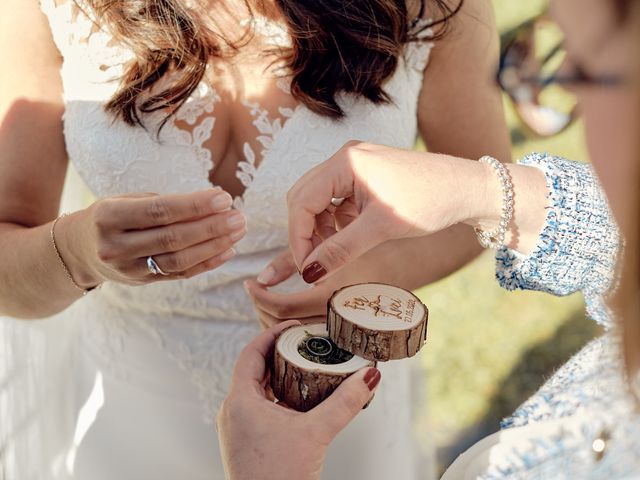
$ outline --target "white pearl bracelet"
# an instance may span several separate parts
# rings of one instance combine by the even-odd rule
[[[478,228],[474,228],[479,242],[484,248],[498,249],[504,246],[506,232],[513,216],[513,199],[514,195],[513,186],[508,170],[503,164],[493,157],[487,156],[483,156],[479,161],[492,167],[496,172],[501,185],[503,196],[502,211],[498,227],[492,231],[486,232]]]

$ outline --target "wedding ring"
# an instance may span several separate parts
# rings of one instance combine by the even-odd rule
[[[306,347],[308,352],[313,355],[319,357],[323,357],[327,356],[331,354],[333,350],[333,342],[328,339],[324,337],[319,337],[311,337],[306,340]]]
[[[169,274],[164,272],[158,265],[156,261],[154,260],[152,256],[148,256],[150,257],[147,257],[147,265],[149,272],[153,274],[153,275],[157,275],[159,274],[164,276],[168,276]]]

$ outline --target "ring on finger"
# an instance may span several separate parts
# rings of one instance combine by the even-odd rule
[[[147,266],[148,269],[151,274],[156,275],[169,276],[169,274],[163,271],[152,256],[148,256],[146,260]]]

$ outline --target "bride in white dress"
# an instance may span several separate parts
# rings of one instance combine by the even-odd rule
[[[497,57],[497,37],[490,4],[484,0],[467,0],[442,38],[435,38],[428,19],[456,9],[457,1],[409,2],[404,21],[417,37],[396,54],[398,62],[381,84],[390,101],[374,103],[359,93],[333,92],[344,118],[328,114],[295,83],[285,61],[276,54],[296,49],[291,32],[307,25],[309,32],[297,32],[296,41],[313,34],[312,13],[336,44],[336,58],[353,47],[348,36],[336,36],[339,20],[360,29],[363,21],[352,12],[397,12],[402,1],[294,1],[260,2],[251,17],[243,1],[210,2],[207,12],[229,31],[250,31],[231,58],[211,49],[205,76],[172,116],[167,109],[139,114],[142,125],[131,125],[105,106],[116,94],[132,62],[144,62],[151,44],[169,40],[131,36],[136,24],[111,24],[85,0],[3,0],[0,9],[0,53],[4,65],[0,83],[0,260],[0,401],[0,479],[72,479],[223,479],[213,424],[238,353],[264,324],[287,317],[321,315],[328,292],[350,282],[378,280],[414,288],[452,272],[478,253],[473,236],[459,227],[424,240],[393,242],[371,252],[348,272],[321,282],[305,298],[287,294],[309,288],[297,274],[276,288],[281,302],[291,298],[291,308],[255,308],[242,283],[257,276],[287,245],[286,191],[301,175],[352,139],[411,149],[419,132],[430,149],[469,158],[489,154],[508,160],[509,146],[498,89],[485,81]],[[405,363],[382,365],[385,380],[372,405],[334,442],[323,472],[326,479],[414,479],[430,474],[411,438],[413,427],[411,379]],[[68,216],[57,219],[68,158],[98,201]],[[142,22],[172,4],[188,12],[204,11],[198,1],[111,1]],[[165,73],[153,86],[138,84],[137,94],[157,93],[180,73]],[[362,43],[362,52],[349,53],[365,76],[371,53]],[[150,256],[167,276],[150,274],[146,258]],[[402,261],[385,253],[399,247],[407,253]],[[198,34],[177,21],[172,27]],[[373,42],[371,32],[359,31],[358,35]],[[401,25],[381,30],[403,32]],[[38,323],[17,320],[48,318]],[[100,288],[81,294],[100,282]]]

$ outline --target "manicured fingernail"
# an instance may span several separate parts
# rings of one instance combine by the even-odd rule
[[[317,262],[313,262],[304,269],[302,273],[302,277],[306,283],[310,284],[314,283],[326,275],[327,271],[321,264]]]
[[[227,224],[230,229],[235,230],[244,227],[246,223],[244,215],[240,212],[235,211],[227,220]]]
[[[220,259],[220,260],[225,261],[230,259],[236,256],[236,251],[232,248],[221,254]]]
[[[242,230],[237,230],[231,233],[229,237],[234,243],[238,241],[243,238],[246,234],[246,230],[244,229],[240,229]]]
[[[223,209],[229,208],[232,204],[232,199],[230,195],[226,192],[221,192],[223,193],[218,193],[214,196],[211,204],[214,211],[225,210]]]
[[[266,267],[257,277],[257,282],[263,284],[263,285],[267,285],[272,281],[276,274],[274,267],[270,265],[270,266]]]
[[[369,384],[369,383],[376,374],[378,372],[377,368],[371,367],[366,373],[363,379],[363,380],[365,384]]]
[[[370,391],[373,391],[378,385],[381,379],[381,372],[374,368],[375,371],[373,376],[368,383],[368,387]]]

